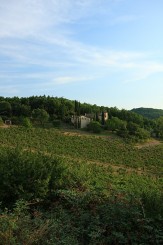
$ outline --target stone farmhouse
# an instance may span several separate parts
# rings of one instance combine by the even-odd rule
[[[75,115],[71,117],[71,121],[74,125],[76,128],[86,128],[87,126],[91,121],[92,120],[88,117],[84,116],[77,116]]]
[[[108,119],[108,112],[104,112],[104,121],[107,121]],[[101,112],[98,116],[98,118],[101,122],[102,118],[102,114]]]
[[[77,116],[75,115],[71,117],[71,122],[75,127],[76,128],[86,128],[89,123],[94,119],[95,121],[95,114],[84,114],[86,115]],[[104,114],[104,121],[108,120],[108,114],[106,111]],[[98,120],[101,121],[102,119],[102,114],[101,112],[98,116]]]

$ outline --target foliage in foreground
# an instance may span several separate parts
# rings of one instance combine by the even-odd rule
[[[19,149],[5,149],[5,148],[0,151],[0,200],[4,205],[8,205],[12,203],[21,198],[28,200],[45,199],[48,195],[56,190],[60,186],[62,179],[62,175],[64,171],[64,167],[60,160],[52,157],[46,156],[40,153],[35,153],[22,151]]]
[[[41,208],[31,207],[22,201],[18,201],[12,213],[7,211],[1,213],[0,220],[0,244],[3,245],[13,244],[17,245],[22,244],[38,244],[43,245],[54,244],[59,245],[63,244],[80,245],[90,245],[143,244],[162,244],[163,240],[162,219],[152,219],[146,218],[139,201],[132,197],[126,197],[124,193],[112,193],[112,196],[107,197],[102,195],[98,192],[94,193],[90,192],[86,193],[78,193],[67,191],[59,191],[53,202]]]

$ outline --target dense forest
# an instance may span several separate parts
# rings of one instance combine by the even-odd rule
[[[76,100],[75,101],[64,98],[53,97],[47,96],[32,96],[27,98],[23,98],[16,97],[8,98],[0,97],[0,112],[1,122],[5,122],[7,120],[11,120],[12,124],[28,126],[32,125],[34,123],[40,123],[43,127],[47,122],[51,122],[54,126],[61,125],[63,123],[71,124],[71,117],[74,115],[78,115],[78,116],[87,114],[92,115],[93,120],[87,129],[96,132],[101,132],[101,130],[109,130],[116,133],[120,136],[124,138],[135,140],[142,140],[150,138],[151,136],[158,137],[163,137],[163,117],[161,116],[154,119],[153,118],[151,119],[146,117],[145,112],[144,115],[140,115],[139,110],[135,110],[131,111],[123,109],[121,110],[115,107],[109,107],[93,105],[85,103],[81,103]],[[104,112],[107,112],[109,117],[107,121],[104,121],[103,118]],[[98,114],[102,114],[102,119],[99,121]],[[162,114],[160,112],[157,116]],[[150,111],[147,108],[146,111]]]

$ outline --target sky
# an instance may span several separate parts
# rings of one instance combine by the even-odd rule
[[[38,96],[42,95],[60,97],[101,106],[116,107],[120,109],[129,109],[141,107],[156,108],[163,109],[163,0],[127,0],[0,0],[0,96],[9,97],[17,96],[20,97]]]

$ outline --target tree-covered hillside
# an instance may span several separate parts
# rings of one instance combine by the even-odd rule
[[[118,108],[114,107],[99,106],[95,104],[93,105],[86,103],[81,103],[76,100],[71,100],[64,98],[53,97],[47,96],[32,96],[27,98],[23,98],[16,97],[8,98],[0,97],[0,116],[1,124],[7,120],[11,120],[12,124],[16,125],[20,125],[28,127],[31,127],[35,125],[41,125],[43,128],[48,123],[55,127],[65,123],[68,125],[73,126],[71,123],[71,116],[79,117],[82,115],[88,115],[93,121],[88,125],[87,130],[94,132],[99,133],[103,130],[111,131],[124,138],[131,139],[135,141],[147,139],[152,136],[159,137],[163,137],[163,118],[154,119],[150,119],[141,115],[137,113],[136,114],[134,110],[130,111],[125,109],[119,110]],[[108,116],[108,120],[104,120],[104,116],[107,112]]]
[[[131,110],[131,111],[139,114],[149,119],[155,119],[161,117],[159,116],[163,116],[163,110],[161,109],[146,108],[140,107],[142,108],[135,108]]]

